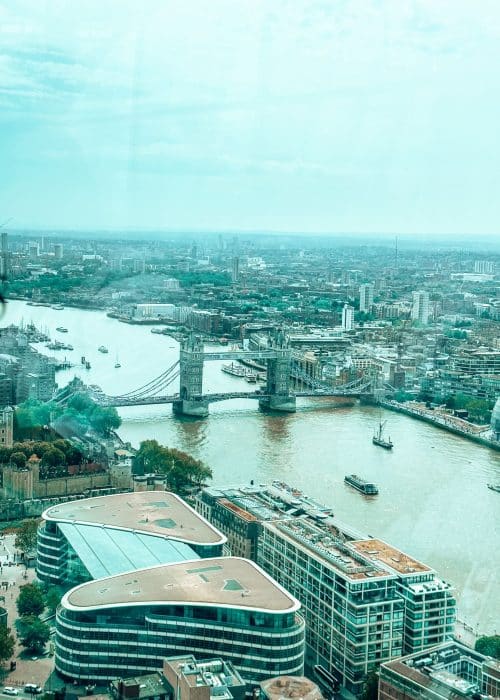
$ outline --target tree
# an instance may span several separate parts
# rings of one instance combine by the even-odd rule
[[[16,623],[18,637],[22,646],[32,651],[39,652],[43,650],[50,637],[50,626],[34,615],[20,617]]]
[[[43,465],[52,467],[61,465],[65,463],[65,454],[59,449],[52,447],[44,453],[42,460]]]
[[[89,421],[92,427],[96,432],[107,435],[113,430],[115,430],[119,428],[121,424],[121,420],[116,409],[113,407],[102,407],[95,405],[94,407],[88,416]]]
[[[15,547],[19,549],[25,555],[35,551],[37,539],[38,521],[34,520],[24,520],[16,534]]]
[[[52,615],[56,609],[60,602],[63,595],[63,591],[60,587],[53,585],[47,585],[41,589],[42,591],[46,607]]]
[[[379,680],[378,673],[376,669],[372,669],[368,674],[365,681],[363,692],[361,696],[361,700],[377,700],[378,694],[378,690]]]
[[[36,616],[41,614],[45,608],[45,603],[41,588],[35,583],[21,586],[19,595],[16,604],[19,615],[24,616]]]
[[[164,474],[167,478],[168,485],[174,492],[182,494],[193,488],[198,488],[208,480],[212,478],[212,473],[211,469],[187,453],[176,449],[162,446],[155,440],[142,441],[135,457],[134,471],[139,474],[150,473]]]
[[[0,625],[0,663],[1,663],[11,658],[14,652],[15,644],[15,639],[11,632],[10,628],[8,628],[4,625]]]
[[[483,636],[478,639],[475,644],[475,650],[484,655],[492,657],[500,661],[500,635],[493,635],[491,636]]]
[[[16,465],[17,468],[23,469],[26,465],[27,459],[26,455],[22,452],[18,451],[19,452],[13,452],[10,457],[10,462]]]

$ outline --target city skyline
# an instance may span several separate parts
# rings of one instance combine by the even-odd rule
[[[372,231],[387,231],[387,235],[460,236],[477,234],[491,240],[498,230],[499,144],[495,133],[499,103],[494,65],[498,64],[500,20],[496,2],[484,1],[480,14],[471,2],[346,2],[335,6],[303,0],[290,7],[287,3],[244,2],[235,7],[225,0],[209,3],[188,2],[176,7],[153,1],[146,16],[140,3],[130,0],[113,10],[93,0],[80,7],[76,23],[73,3],[64,2],[53,8],[22,0],[0,4],[1,31],[0,143],[6,164],[0,176],[0,222],[12,216],[16,228],[237,230],[369,235]]]

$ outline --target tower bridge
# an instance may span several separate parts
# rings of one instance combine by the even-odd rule
[[[283,331],[277,331],[270,335],[266,347],[252,350],[242,349],[219,352],[205,351],[202,337],[192,333],[183,339],[180,346],[179,359],[160,375],[139,388],[117,396],[106,395],[98,386],[86,387],[78,378],[61,390],[55,398],[58,403],[65,403],[76,393],[86,390],[99,405],[118,407],[155,404],[172,404],[174,414],[182,416],[205,417],[209,414],[209,404],[233,398],[257,399],[260,409],[281,412],[294,412],[296,408],[296,398],[316,396],[328,397],[345,396],[366,396],[375,397],[393,388],[382,384],[377,376],[362,377],[342,386],[333,387],[308,375],[292,363],[292,352],[288,338]],[[267,369],[267,379],[264,387],[253,391],[203,394],[203,369],[205,361],[240,360],[244,359],[265,361]],[[306,391],[293,391],[291,387],[292,378],[309,385]],[[179,393],[168,393],[169,387],[179,379]]]

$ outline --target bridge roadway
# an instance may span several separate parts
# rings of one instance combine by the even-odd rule
[[[203,357],[204,361],[219,360],[241,360],[250,359],[259,360],[275,359],[278,355],[280,351],[275,349],[270,349],[266,350],[231,350],[220,352],[203,352]]]
[[[98,404],[104,407],[121,407],[130,406],[168,404],[173,402],[179,400],[179,394],[164,396],[151,396],[123,398],[110,396],[93,392],[91,396]],[[259,399],[271,396],[264,392],[252,391],[254,392],[233,392],[206,394],[199,398],[212,403],[232,399]],[[358,397],[365,392],[362,387],[350,391],[342,390],[316,390],[293,392],[294,397],[330,397],[349,396]]]

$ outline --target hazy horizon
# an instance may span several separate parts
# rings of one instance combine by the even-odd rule
[[[188,0],[171,4],[130,0],[114,3],[91,0],[79,4],[66,0],[54,4],[32,0],[0,0],[0,148],[3,155],[0,177],[0,223],[12,216],[12,229],[173,231],[272,232],[287,235],[367,236],[492,239],[500,233],[500,158],[499,119],[500,9],[496,0],[483,0],[480,13],[473,0],[340,0],[335,4],[317,0],[240,0]]]

